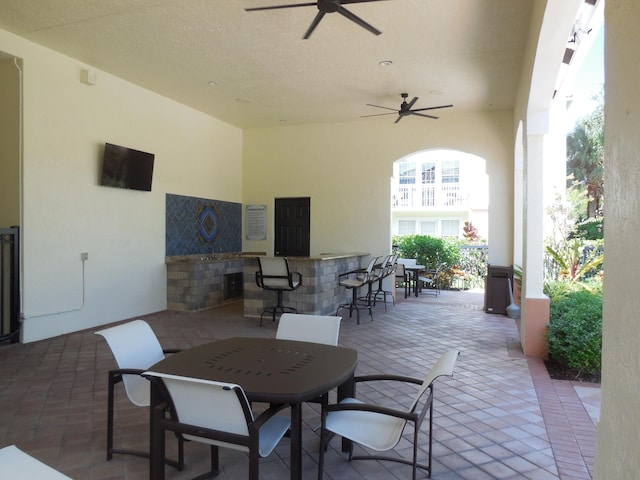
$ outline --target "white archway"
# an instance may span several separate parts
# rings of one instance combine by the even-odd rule
[[[480,237],[488,241],[489,231],[488,178],[485,159],[465,152],[449,149],[431,149],[412,153],[394,161],[391,188],[391,230],[393,235],[408,234],[421,234],[442,237],[451,237],[462,238],[464,223],[469,221],[478,231]]]

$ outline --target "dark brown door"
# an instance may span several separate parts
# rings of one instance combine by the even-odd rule
[[[274,256],[310,256],[310,198],[305,197],[303,198],[275,198],[275,241]]]

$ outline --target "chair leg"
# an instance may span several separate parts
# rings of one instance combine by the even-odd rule
[[[351,319],[354,309],[357,317],[357,324],[360,324],[359,310],[365,308],[358,305],[359,298],[358,297],[358,288],[350,288],[352,291],[352,298],[351,303],[347,304],[340,304],[336,311],[336,316],[340,309],[344,309],[349,308],[349,316]],[[366,297],[362,297],[366,300],[366,307],[373,322],[373,318],[371,302],[371,294],[368,292]]]
[[[326,412],[322,411],[321,415],[320,440],[319,446],[318,469],[318,480],[323,480],[323,472],[325,452],[328,446],[328,440],[326,437],[327,432],[326,427]],[[324,411],[324,405],[323,408]]]
[[[108,379],[108,401],[107,424],[107,462],[113,458],[113,425],[114,417],[114,394],[115,384],[120,382],[122,379],[121,375],[116,375],[112,372],[109,372]]]
[[[283,290],[277,290],[277,305],[269,307],[265,307],[261,315],[260,320],[260,326],[262,326],[263,320],[264,315],[268,313],[272,313],[272,321],[275,322],[277,313],[298,313],[297,309],[293,307],[284,306],[283,301]]]
[[[113,444],[114,418],[115,390],[116,385],[122,381],[122,374],[110,371],[108,374],[108,401],[107,424],[107,461],[113,459],[113,453],[131,455],[145,458],[149,458],[149,453],[147,452],[118,448],[114,448]],[[184,440],[178,437],[178,461],[165,459],[166,464],[175,468],[180,471],[184,470]]]
[[[250,449],[249,456],[249,480],[259,480],[259,455],[257,451],[257,445],[255,449]]]
[[[217,476],[219,473],[219,450],[218,446],[212,445],[210,446],[211,464],[211,470],[212,476]]]
[[[183,471],[185,466],[184,459],[184,440],[181,436],[178,439],[178,457],[177,468],[179,471]]]

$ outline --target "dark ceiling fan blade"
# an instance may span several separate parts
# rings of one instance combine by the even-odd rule
[[[441,105],[443,106],[438,106],[422,108],[412,110],[412,112],[419,112],[423,111],[436,109],[447,108],[453,107],[453,105]]]
[[[419,98],[418,97],[414,97],[409,104],[408,103],[407,109],[411,109],[412,106],[416,103]]]
[[[283,5],[274,6],[258,7],[245,8],[245,11],[253,11],[270,10],[290,8],[301,7],[316,6],[318,2],[306,2],[308,3],[303,3]]]
[[[402,119],[404,115],[399,115],[397,119],[396,119],[394,123],[396,124]]]
[[[377,114],[374,114],[361,116],[361,118],[370,117],[380,116],[387,115],[395,114],[399,113],[397,111],[393,111],[393,112]],[[384,108],[383,106],[382,108]]]
[[[311,35],[320,22],[324,16],[326,12],[319,11],[317,15],[314,18],[310,26],[305,33],[303,37],[303,39],[308,39]]]
[[[339,13],[350,20],[372,33],[379,36],[382,32],[371,25],[362,19],[341,6],[340,6],[337,11]]]
[[[395,108],[391,108],[377,105],[371,104],[366,104],[366,105],[374,107],[379,108],[390,110],[393,110],[395,112],[399,111]]]
[[[344,4],[348,4],[367,3],[381,1],[389,1],[387,0],[341,0],[340,3],[344,5]]]
[[[439,117],[426,114],[418,113],[414,110],[412,111],[410,111],[409,114],[424,117],[434,119],[438,119]]]

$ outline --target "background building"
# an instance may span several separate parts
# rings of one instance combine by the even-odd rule
[[[443,237],[462,238],[464,222],[471,222],[481,238],[488,240],[488,178],[485,172],[485,161],[480,157],[453,150],[433,150],[412,154],[393,163],[392,194],[392,235],[407,235],[416,234]]]

